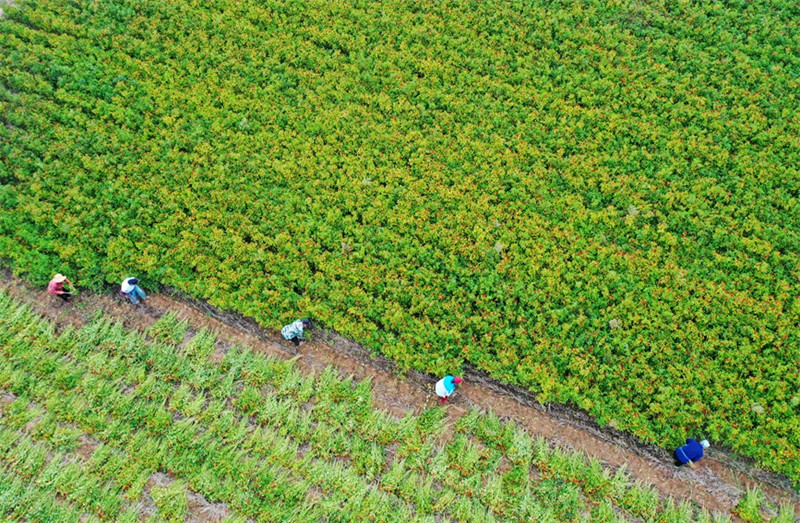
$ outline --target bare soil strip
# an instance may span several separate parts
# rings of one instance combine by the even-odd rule
[[[452,424],[472,406],[493,410],[501,417],[516,420],[532,434],[542,436],[568,448],[579,449],[613,468],[626,466],[631,475],[655,486],[662,494],[692,501],[712,511],[730,513],[747,487],[759,487],[772,502],[791,502],[800,517],[800,497],[785,477],[756,468],[749,462],[715,446],[695,470],[674,467],[668,452],[615,429],[599,426],[585,412],[562,405],[541,405],[529,391],[500,383],[469,366],[464,374],[465,383],[457,392],[448,408],[448,416]],[[250,346],[256,351],[288,358],[299,355],[297,363],[304,370],[317,372],[331,364],[344,375],[353,375],[356,380],[372,379],[375,405],[398,416],[411,412],[417,413],[438,403],[433,390],[436,377],[416,372],[401,373],[394,363],[332,332],[313,331],[315,341],[303,343],[298,350],[285,343],[278,332],[260,328],[253,320],[217,309],[207,303],[190,298],[174,289],[166,288],[163,294],[151,294],[145,305],[135,306],[123,300],[115,290],[100,294],[83,293],[70,304],[65,304],[40,289],[31,287],[6,271],[0,271],[0,287],[48,318],[60,328],[87,324],[98,310],[122,322],[126,327],[145,329],[165,313],[173,311],[190,323],[190,333],[205,327],[217,333],[219,351],[211,357],[221,358],[225,349],[234,344]]]

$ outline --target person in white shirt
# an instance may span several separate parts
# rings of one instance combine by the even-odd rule
[[[146,300],[147,298],[146,294],[141,289],[138,285],[139,281],[137,278],[130,277],[122,281],[120,293],[129,298],[132,303],[136,304],[140,303],[139,299]]]

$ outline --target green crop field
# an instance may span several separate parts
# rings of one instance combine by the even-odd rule
[[[0,458],[0,514],[18,520],[72,522],[91,520],[139,521],[148,480],[156,471],[168,472],[174,482],[148,491],[158,510],[148,521],[184,521],[188,512],[187,494],[190,490],[224,506],[226,521],[393,521],[585,521],[724,522],[730,517],[660,497],[654,488],[631,480],[623,468],[613,471],[603,467],[600,462],[533,437],[512,422],[501,421],[493,414],[475,410],[460,418],[450,436],[444,434],[444,409],[436,408],[399,419],[372,407],[370,382],[341,379],[331,367],[317,375],[303,374],[292,363],[259,355],[241,347],[229,350],[218,365],[207,358],[216,348],[214,335],[202,329],[183,344],[162,341],[187,328],[172,315],[164,315],[147,333],[128,331],[102,317],[82,328],[55,333],[52,325],[0,292]],[[743,497],[737,512],[760,518],[760,494],[756,490]],[[792,505],[784,505],[772,522],[793,521]],[[87,436],[98,443],[90,452],[77,453]]]
[[[532,389],[543,402],[575,403],[600,421],[669,448],[690,435],[708,438],[800,482],[800,110],[800,9],[796,1],[740,2],[340,1],[148,0],[108,1],[20,0],[20,9],[8,8],[0,28],[0,257],[29,280],[43,285],[58,270],[89,289],[138,274],[149,288],[165,283],[274,327],[305,314],[397,361],[401,366],[442,374],[468,362],[504,381]]]

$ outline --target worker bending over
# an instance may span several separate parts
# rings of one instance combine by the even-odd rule
[[[710,445],[706,439],[699,442],[690,438],[686,440],[686,444],[677,448],[674,455],[675,459],[675,465],[680,467],[686,464],[693,468],[695,463],[702,459],[704,454],[704,449],[708,448]]]
[[[143,300],[147,300],[147,296],[138,285],[139,281],[137,278],[130,277],[132,278],[127,278],[122,282],[120,292],[129,299],[134,304],[140,304],[140,298]]]
[[[299,319],[292,323],[283,327],[281,331],[282,336],[293,343],[295,347],[299,347],[301,341],[305,341],[304,335],[304,329],[311,327],[311,322],[306,318],[302,319]]]
[[[65,302],[69,302],[72,294],[64,288],[65,284],[72,285],[72,284],[67,278],[67,277],[61,274],[56,274],[49,283],[47,289],[48,293],[61,299]]]
[[[440,397],[441,403],[445,403],[448,397],[453,394],[458,384],[462,383],[462,378],[448,375],[436,383],[435,388],[436,394]]]

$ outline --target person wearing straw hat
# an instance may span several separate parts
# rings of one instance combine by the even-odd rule
[[[704,454],[704,449],[708,449],[710,445],[709,442],[705,439],[699,442],[690,438],[686,440],[686,444],[677,448],[674,454],[675,461],[675,465],[680,467],[686,464],[693,468],[695,463],[702,459]]]
[[[72,294],[64,289],[64,285],[67,284],[72,285],[72,284],[67,277],[59,273],[52,278],[48,285],[47,292],[51,295],[57,296],[65,302],[69,302]]]
[[[138,304],[140,303],[139,299],[147,300],[147,296],[138,285],[139,281],[137,278],[130,277],[132,278],[126,278],[122,283],[120,292],[129,299],[134,304]]]
[[[447,375],[436,383],[435,390],[440,399],[442,404],[446,402],[448,397],[453,394],[458,384],[462,383],[462,378],[455,376]]]

